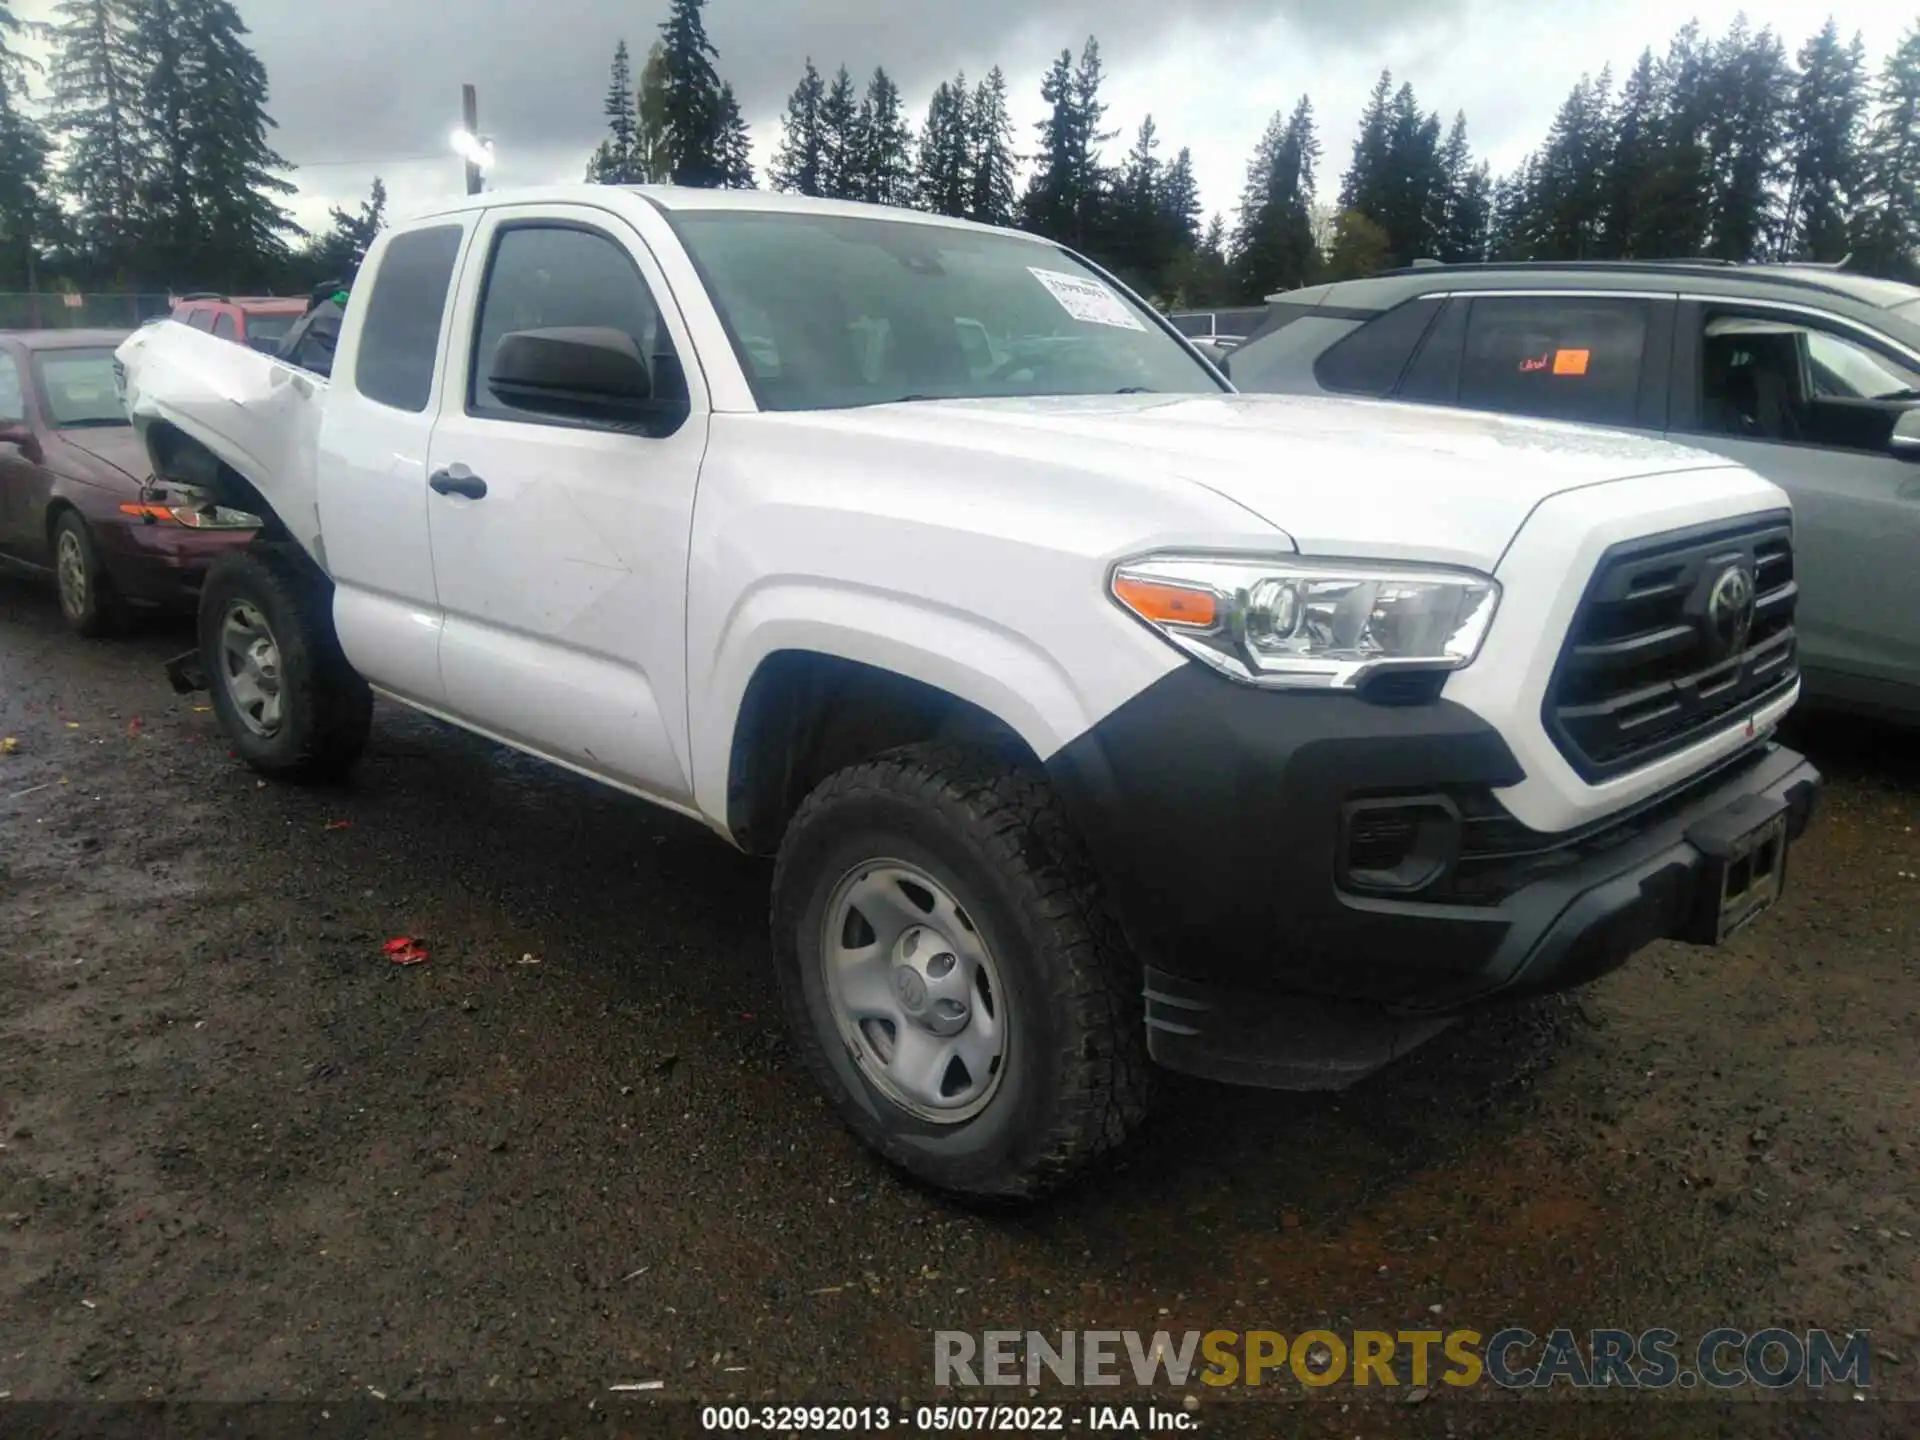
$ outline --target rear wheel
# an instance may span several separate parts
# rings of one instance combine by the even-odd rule
[[[364,748],[371,722],[372,693],[342,654],[330,620],[332,585],[295,546],[261,544],[222,557],[208,573],[199,605],[199,645],[214,708],[237,754],[260,773],[296,781],[330,778],[346,771]]]
[[[782,996],[799,1051],[849,1127],[890,1161],[942,1189],[988,1197],[1031,1197],[1058,1186],[1125,1137],[1146,1111],[1147,1081],[1138,971],[1108,916],[1079,841],[1042,773],[987,753],[949,744],[907,747],[832,776],[807,799],[784,838],[775,877],[773,939]]]
[[[65,510],[54,524],[53,539],[55,584],[63,617],[70,629],[83,637],[98,638],[118,633],[124,626],[124,607],[103,565],[89,529],[77,511]]]

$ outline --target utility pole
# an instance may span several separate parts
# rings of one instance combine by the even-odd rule
[[[466,135],[477,138],[479,134],[477,116],[477,100],[476,89],[473,84],[462,84],[462,124]],[[483,187],[481,170],[470,153],[465,162],[465,175],[466,193],[471,196],[481,193]]]

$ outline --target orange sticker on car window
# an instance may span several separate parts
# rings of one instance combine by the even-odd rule
[[[1560,376],[1583,376],[1589,371],[1590,351],[1586,349],[1561,349],[1555,352],[1553,367],[1553,374]]]

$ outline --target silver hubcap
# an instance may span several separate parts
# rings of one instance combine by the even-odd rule
[[[1003,1076],[1009,1029],[1006,994],[989,950],[964,911],[945,888],[920,869],[901,861],[877,860],[849,871],[835,886],[825,911],[822,956],[826,994],[838,1029],[869,1080],[896,1105],[926,1121],[953,1125],[977,1115],[991,1100]]]
[[[264,737],[274,735],[281,726],[283,710],[282,679],[278,646],[260,611],[248,601],[235,601],[229,606],[221,628],[222,673],[226,689],[242,722],[255,734]]]
[[[85,613],[88,600],[88,580],[84,553],[79,536],[71,530],[63,530],[58,537],[56,561],[57,586],[63,610],[69,617],[77,619]]]

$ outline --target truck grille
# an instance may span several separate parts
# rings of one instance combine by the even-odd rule
[[[1547,691],[1542,720],[1557,746],[1584,780],[1595,782],[1653,760],[1736,720],[1789,687],[1797,674],[1793,617],[1797,597],[1789,515],[1777,512],[1736,526],[1706,526],[1623,542],[1604,552],[1582,600]]]

